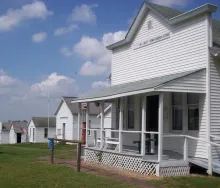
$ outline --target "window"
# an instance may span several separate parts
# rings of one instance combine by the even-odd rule
[[[172,96],[172,130],[182,130],[183,124],[183,113],[182,98],[182,94],[180,93],[173,93]]]
[[[44,138],[48,138],[48,128],[44,128]]]
[[[57,129],[57,135],[61,135],[61,129]]]
[[[149,30],[153,28],[151,19],[149,22],[148,20],[148,30]]]
[[[188,112],[188,130],[199,130],[199,98],[197,94],[187,94],[187,98]]]
[[[91,130],[87,130],[88,136],[91,136]],[[91,129],[91,120],[89,120],[89,124],[88,128]]]
[[[127,121],[128,125],[128,129],[134,129],[134,97],[130,96],[132,97],[128,97],[127,99],[127,103],[128,107],[127,105],[128,109],[127,108],[128,112],[127,110],[128,119],[128,123]]]

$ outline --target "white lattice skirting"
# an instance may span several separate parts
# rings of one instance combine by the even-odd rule
[[[182,176],[189,175],[190,171],[190,167],[188,166],[177,166],[175,167],[161,167],[160,170],[159,176],[163,177],[178,176]]]
[[[85,161],[98,163],[100,164],[107,165],[111,167],[119,168],[136,172],[146,175],[156,175],[156,168],[157,164],[155,163],[153,163],[142,161],[142,158],[137,156],[130,156],[121,154],[113,153],[102,151],[98,151],[90,149],[85,149]]]

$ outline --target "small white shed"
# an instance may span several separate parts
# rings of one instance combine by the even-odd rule
[[[17,122],[12,122],[10,127],[9,134],[9,144],[24,143],[26,143],[28,139],[27,130],[27,121],[18,122],[16,121]]]
[[[56,118],[54,117],[50,117],[49,120],[49,131],[48,128],[48,117],[32,117],[28,125],[28,128],[29,142],[36,143],[44,143],[48,142],[48,138],[53,137],[55,137],[56,133]]]
[[[11,126],[11,123],[7,122],[9,123],[2,123],[1,134],[1,144],[9,144],[9,134]]]

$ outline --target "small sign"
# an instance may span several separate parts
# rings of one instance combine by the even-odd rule
[[[170,38],[170,33],[166,33],[166,34],[158,36],[149,40],[144,41],[138,44],[134,47],[134,51],[136,49],[142,48],[142,47],[150,45],[163,40]]]
[[[54,149],[54,139],[50,138],[49,141],[49,149],[52,150]]]

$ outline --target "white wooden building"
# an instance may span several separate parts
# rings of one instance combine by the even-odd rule
[[[49,120],[49,130],[48,127],[48,117],[32,117],[30,121],[29,120],[28,129],[29,142],[34,143],[46,143],[48,142],[48,138],[52,138],[56,137],[56,118],[54,117],[50,117]]]
[[[11,125],[9,133],[9,144],[25,143],[28,142],[28,134],[27,136],[28,131],[27,124],[29,124],[25,121],[20,121],[22,122],[12,122]]]
[[[56,132],[57,138],[62,139],[72,140],[76,140],[81,139],[82,128],[81,126],[79,130],[78,128],[78,116],[79,108],[78,104],[74,104],[70,102],[75,99],[77,99],[74,97],[63,97],[55,113],[56,117]],[[93,103],[91,103],[90,106],[90,113],[89,124],[88,126],[92,129],[89,133],[88,138],[88,143],[94,144],[94,140],[93,138],[95,135],[96,129],[100,127],[100,119],[97,118],[100,112],[100,108],[98,107]],[[82,116],[80,120],[81,124],[84,121]],[[106,106],[108,105],[107,103]]]
[[[207,4],[187,12],[183,12],[170,8],[150,3],[144,2],[139,11],[124,40],[118,42],[107,47],[113,53],[112,64],[112,86],[92,94],[74,99],[71,103],[100,103],[101,116],[100,127],[100,138],[95,138],[95,145],[85,147],[85,160],[137,172],[148,175],[166,176],[185,175],[189,173],[191,163],[206,168],[209,174],[213,172],[220,173],[220,80],[220,21],[212,20],[212,14],[218,9],[215,5]],[[111,103],[112,121],[111,130],[105,130],[104,113],[104,103]],[[89,120],[89,109],[87,109],[87,123]],[[111,135],[106,137],[106,131],[111,131]]]

